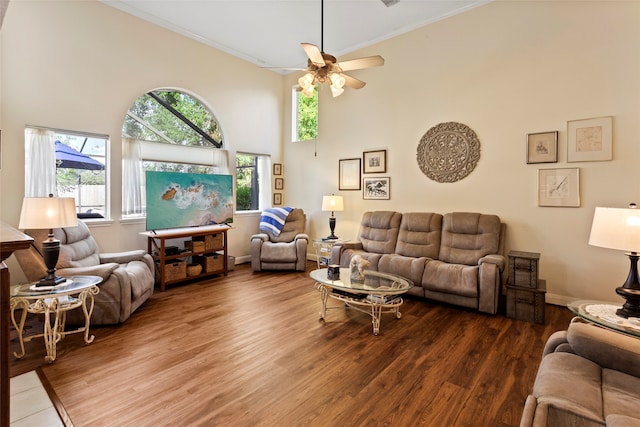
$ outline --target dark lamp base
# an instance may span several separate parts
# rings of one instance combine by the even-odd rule
[[[331,233],[327,238],[324,239],[329,240],[337,240],[338,238],[339,237],[335,235],[334,231],[335,229],[336,221],[335,217],[331,216],[329,220],[329,224]]]
[[[634,317],[640,317],[640,277],[638,273],[638,261],[640,257],[636,252],[624,253],[630,259],[630,269],[626,282],[620,287],[616,288],[616,293],[626,300],[625,304],[616,313],[617,315],[625,318]]]
[[[617,315],[626,318],[632,317],[636,317],[640,318],[640,290],[633,289],[622,287],[616,288],[616,293],[621,296],[626,300],[625,304],[619,309],[616,312]]]

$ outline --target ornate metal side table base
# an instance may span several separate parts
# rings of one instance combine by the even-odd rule
[[[40,295],[34,294],[17,294],[10,299],[11,321],[18,334],[20,348],[20,352],[14,352],[14,356],[18,359],[24,357],[25,353],[24,343],[43,336],[46,352],[45,361],[52,363],[57,358],[57,343],[70,334],[79,333],[84,333],[84,340],[86,344],[92,343],[95,337],[90,334],[90,320],[94,307],[94,296],[99,293],[99,288],[95,285],[100,282],[102,278],[91,278],[81,288],[57,293],[50,293],[44,292]],[[27,313],[44,314],[44,324],[43,333],[24,337],[23,334]],[[66,331],[66,315],[69,310],[82,308],[85,320],[84,325],[74,330]],[[15,318],[17,309],[22,309],[19,320]]]

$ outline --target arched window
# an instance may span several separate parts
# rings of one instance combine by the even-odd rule
[[[124,120],[122,131],[123,155],[123,181],[122,216],[145,215],[145,194],[144,171],[159,171],[229,174],[228,154],[224,147],[223,135],[218,121],[209,109],[192,95],[172,89],[159,89],[144,94],[131,105]]]

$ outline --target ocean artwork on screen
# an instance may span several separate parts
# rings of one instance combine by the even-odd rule
[[[233,184],[231,175],[146,171],[146,230],[153,230],[202,226],[233,222]]]

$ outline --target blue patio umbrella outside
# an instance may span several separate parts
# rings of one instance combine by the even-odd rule
[[[98,161],[86,155],[79,152],[71,147],[66,145],[59,141],[55,141],[56,167],[61,168],[81,169],[88,170],[104,170],[104,165]]]

